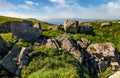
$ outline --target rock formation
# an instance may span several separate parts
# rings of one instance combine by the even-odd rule
[[[6,22],[0,25],[0,33],[6,33],[11,32],[11,22]]]
[[[119,56],[116,48],[114,44],[110,43],[106,43],[104,44],[91,44],[87,49],[87,50],[95,59],[98,63],[99,65],[99,67],[101,71],[107,69],[105,68],[110,67],[115,70],[116,69],[118,69],[119,65],[119,59],[118,61],[119,57]]]
[[[64,23],[64,30],[68,33],[77,33],[78,31],[78,23],[80,22],[73,20],[66,20]]]
[[[7,47],[7,45],[4,41],[0,35],[0,55],[1,57],[5,56],[8,52],[9,51]]]
[[[6,69],[17,76],[21,75],[20,74],[21,67],[24,66],[28,64],[28,57],[29,59],[28,55],[30,51],[31,53],[31,48],[27,47],[29,48],[24,47],[20,47],[15,45],[11,51],[2,59],[0,64]]]
[[[92,31],[93,30],[91,26],[80,26],[79,29],[79,33],[88,33]]]
[[[41,35],[42,31],[41,29],[37,28],[31,27],[31,23],[30,25],[28,21],[26,24],[25,20],[24,22],[13,22],[11,25],[11,29],[13,38],[20,38],[24,40],[24,41],[33,42],[37,41],[39,36]]]
[[[102,24],[101,22],[101,27],[104,27],[112,25],[108,22],[103,22]]]

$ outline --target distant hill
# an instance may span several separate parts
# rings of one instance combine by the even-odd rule
[[[50,18],[48,19],[44,19],[43,21],[54,24],[64,24],[64,21],[68,19],[71,20],[76,20],[82,22],[89,22],[94,20],[96,19],[87,19],[75,18]]]

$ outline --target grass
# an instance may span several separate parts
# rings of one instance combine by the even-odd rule
[[[40,77],[45,78],[67,78],[65,77],[70,78],[82,78],[86,77],[84,78],[88,77],[89,78],[89,76],[85,70],[84,69],[83,70],[81,65],[81,69],[82,69],[81,71],[79,70],[78,69],[74,64],[71,64],[74,62],[79,64],[79,63],[76,59],[69,55],[64,54],[63,52],[59,52],[54,48],[47,48],[44,46],[40,46],[35,48],[34,49],[34,53],[30,54],[31,57],[35,57],[30,61],[30,64],[22,69],[22,78],[34,78],[32,77],[38,78],[42,78]]]
[[[29,55],[31,59],[28,61],[31,62],[27,65],[29,66],[25,66],[22,68],[22,72],[21,77],[24,78],[34,78],[32,77],[39,78],[89,78],[89,76],[87,72],[85,71],[84,67],[80,64],[79,63],[76,59],[69,55],[64,54],[63,52],[59,52],[54,48],[48,48],[43,45],[41,46],[34,47],[34,52],[33,52]],[[80,40],[81,37],[85,37],[91,41],[91,43],[102,43],[111,42],[115,44],[120,54],[120,30],[120,24],[116,23],[111,25],[111,26],[101,28],[100,23],[97,24],[97,22],[91,22],[92,25],[93,23],[93,31],[92,33],[84,34],[71,34],[69,33],[68,35],[75,40]],[[52,37],[56,37],[61,34],[66,33],[62,30],[48,30],[49,25],[52,25],[32,18],[27,20],[31,20],[33,23],[40,22],[42,26],[43,30],[43,31],[42,35],[46,37],[47,38]],[[26,42],[21,39],[18,40],[12,39],[12,34],[10,33],[0,33],[0,35],[5,41],[5,42],[14,44],[24,47],[22,46],[26,47],[31,46],[31,43]],[[18,18],[14,18],[10,17],[0,16],[0,24],[9,21],[21,21],[24,19]],[[112,70],[107,70],[101,74],[100,78],[104,78],[109,74],[113,72]],[[81,70],[78,70],[78,67],[73,63],[78,63],[81,68]],[[0,72],[1,72],[5,73],[1,70]]]

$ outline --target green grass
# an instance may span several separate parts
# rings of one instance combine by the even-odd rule
[[[3,23],[10,21],[22,21],[22,19],[21,18],[9,17],[4,16],[0,16],[0,24]]]
[[[54,48],[47,48],[44,46],[41,46],[34,48],[34,52],[29,55],[34,58],[31,60],[29,65],[25,67],[23,67],[22,72],[22,78],[34,78],[32,77],[38,78],[42,78],[40,77],[45,78],[82,78],[86,77],[84,78],[88,77],[89,78],[89,76],[86,71],[82,68],[82,66],[80,66],[81,68],[81,72],[80,70],[78,70],[77,66],[74,65],[73,62],[76,63],[78,63],[79,65],[79,63],[76,59],[69,55],[64,54],[63,52],[59,52]]]
[[[82,65],[80,64],[79,63],[76,59],[69,55],[64,54],[63,52],[59,52],[54,48],[47,48],[44,46],[36,46],[38,47],[34,47],[34,52],[31,53],[30,56],[31,57],[29,65],[22,68],[22,72],[21,77],[24,78],[28,77],[29,78],[34,78],[32,77],[39,78],[74,78],[89,78],[89,76]],[[93,31],[92,33],[84,34],[71,34],[69,33],[68,35],[75,40],[80,40],[81,37],[85,37],[93,43],[102,43],[111,42],[115,44],[117,49],[119,49],[118,50],[120,54],[120,30],[120,24],[115,23],[110,26],[101,28],[100,23],[98,25],[97,22],[93,22],[90,24],[93,24]],[[61,34],[66,33],[62,30],[48,30],[48,28],[51,24],[46,23],[32,18],[27,20],[31,20],[33,23],[40,22],[42,26],[43,30],[43,31],[42,35],[48,38],[51,37],[55,37],[55,38]],[[10,33],[0,33],[0,35],[5,41],[5,42],[14,44],[24,47],[22,46],[26,47],[31,46],[31,43],[26,42],[21,39],[18,40],[12,39],[12,34]],[[24,19],[18,18],[14,18],[10,17],[0,16],[0,24],[9,21],[21,21]],[[108,70],[104,71],[106,72],[102,72],[101,76],[99,77],[104,78],[109,74],[113,72],[114,71]],[[81,69],[81,71],[77,69],[79,68],[72,63],[76,63],[80,65]],[[2,72],[1,70],[0,72]]]

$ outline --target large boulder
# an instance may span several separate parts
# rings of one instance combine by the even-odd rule
[[[14,22],[12,23],[11,24],[11,29],[13,38],[20,38],[24,40],[24,41],[33,42],[37,41],[39,36],[41,35],[42,31],[41,29],[32,27],[30,26],[32,25],[24,22]]]
[[[63,35],[61,35],[57,38],[61,45],[61,48],[70,54],[75,58],[80,61],[81,64],[83,60],[83,56],[81,52],[78,48],[76,43],[74,42],[75,41],[65,35],[64,33]]]
[[[73,20],[66,20],[64,23],[64,30],[68,33],[77,33],[78,31],[78,23],[80,22]]]
[[[11,22],[4,22],[6,23],[2,23],[0,26],[0,33],[6,33],[11,32]]]
[[[32,26],[35,28],[41,29],[41,24],[40,23],[36,23]]]
[[[88,33],[93,31],[92,27],[90,26],[80,26],[79,29],[79,33]]]
[[[102,24],[101,22],[101,27],[111,26],[109,25],[111,25],[110,22],[103,22]]]
[[[32,21],[24,20],[23,21],[23,22],[26,26],[33,27],[33,25]]]
[[[80,37],[82,38],[78,41],[77,42],[78,45],[80,45],[80,47],[85,49],[89,46],[91,42],[86,38],[84,37]]]
[[[120,78],[120,71],[118,71],[108,77],[106,78]]]
[[[31,50],[32,49],[28,48],[22,47],[24,48],[15,45],[11,51],[2,59],[0,64],[6,69],[10,72],[16,75],[17,76],[21,75],[20,74],[21,67],[27,65],[28,63],[28,55]]]
[[[47,40],[46,47],[50,48],[53,47],[59,50],[61,50],[59,42],[55,39],[53,38],[51,38]]]
[[[105,66],[110,66],[111,68],[115,70],[116,69],[119,67],[119,56],[116,48],[114,44],[112,43],[107,43],[103,44],[93,44],[89,45],[88,49],[87,47],[87,52],[91,54],[99,64],[102,60],[102,65],[104,64],[108,64]],[[101,68],[102,67],[101,65],[100,69],[100,70],[104,70],[106,68]]]
[[[83,26],[88,26],[92,27],[93,25],[89,22],[80,22],[79,24]]]
[[[8,52],[8,49],[6,44],[0,35],[0,55],[1,57],[5,56]]]

